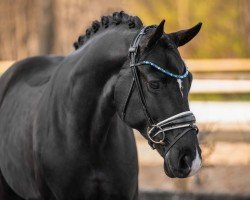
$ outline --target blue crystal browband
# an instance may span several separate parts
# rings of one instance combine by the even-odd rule
[[[189,72],[186,66],[185,69],[185,73],[181,75],[176,74],[172,73],[169,71],[162,68],[156,64],[149,61],[143,61],[141,62],[136,64],[136,66],[143,65],[149,65],[154,68],[160,71],[166,75],[170,76],[177,79],[183,79],[187,77]]]

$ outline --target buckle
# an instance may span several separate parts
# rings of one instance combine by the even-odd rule
[[[135,53],[137,49],[136,47],[130,47],[129,49],[129,53]]]
[[[152,150],[153,150],[157,149],[155,147],[155,145],[152,141],[148,140],[148,143]]]
[[[193,124],[188,125],[193,129],[195,129],[197,135],[199,133],[199,129],[196,124],[193,123]]]

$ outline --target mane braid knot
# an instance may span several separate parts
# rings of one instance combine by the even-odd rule
[[[90,28],[86,29],[85,34],[86,35],[81,35],[79,36],[77,41],[73,43],[75,50],[79,49],[82,45],[83,46],[86,41],[93,35],[101,29],[105,29],[112,25],[116,25],[115,26],[122,24],[127,24],[129,29],[136,28],[142,28],[143,24],[139,17],[135,16],[131,16],[127,14],[123,11],[119,12],[115,12],[111,15],[113,16],[102,16],[100,22],[96,20],[92,22],[92,24]]]

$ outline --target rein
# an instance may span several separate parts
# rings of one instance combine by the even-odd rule
[[[191,111],[185,111],[161,121],[157,123],[155,123],[148,110],[146,101],[138,74],[138,66],[144,65],[148,65],[160,71],[166,75],[171,77],[176,78],[178,83],[183,79],[187,77],[189,72],[186,66],[184,74],[180,75],[171,73],[171,72],[162,68],[156,64],[149,61],[138,62],[138,54],[137,56],[139,44],[142,37],[152,26],[148,26],[143,28],[135,38],[130,46],[129,50],[130,66],[132,72],[133,78],[123,109],[122,114],[122,119],[125,119],[127,107],[135,84],[138,91],[139,97],[143,111],[147,119],[150,128],[147,134],[148,141],[150,146],[155,149],[155,144],[166,145],[166,132],[172,130],[185,128],[185,130],[176,137],[172,142],[168,142],[168,147],[165,153],[167,153],[176,142],[187,133],[192,130],[195,130],[198,134],[198,129],[195,124],[196,120],[195,117]],[[157,138],[161,133],[161,139]]]

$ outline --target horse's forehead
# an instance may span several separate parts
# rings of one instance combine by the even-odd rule
[[[185,70],[185,64],[179,53],[177,49],[166,47],[158,46],[160,47],[158,47],[151,51],[151,55],[149,55],[148,59],[153,62],[160,66],[164,69],[173,72],[171,73],[183,74]]]
[[[173,40],[170,38],[168,34],[164,33],[160,39],[159,38],[158,44],[162,46],[164,48],[177,49],[177,47]]]

